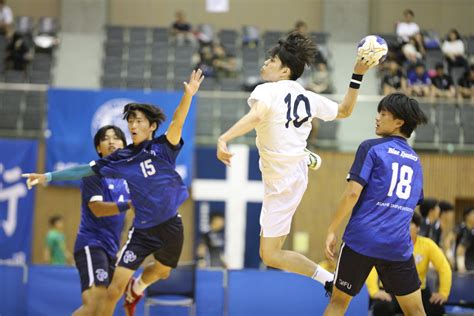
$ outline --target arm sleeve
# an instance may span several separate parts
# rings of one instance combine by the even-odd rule
[[[348,175],[347,180],[351,180],[355,181],[364,187],[368,183],[372,170],[374,167],[374,154],[369,142],[365,142],[360,145],[358,149],[352,166]]]
[[[315,105],[315,112],[313,116],[325,121],[331,121],[336,119],[338,112],[339,108],[339,104],[325,97],[320,95],[313,92],[309,92],[310,102]]]
[[[369,295],[372,298],[380,289],[378,285],[378,276],[377,272],[375,268],[372,268],[372,269],[368,277],[367,276],[366,284],[368,289]]]
[[[272,96],[270,87],[268,83],[264,84],[262,84],[257,86],[251,94],[247,101],[248,105],[252,108],[259,100],[257,110],[260,114],[264,114],[270,109],[271,105],[273,102],[273,98]]]
[[[90,176],[94,174],[94,173],[89,165],[81,165],[69,168],[60,171],[56,171],[51,173],[51,180],[54,181],[59,181],[78,180],[84,177]]]
[[[104,177],[113,178],[125,178],[125,174],[121,165],[127,161],[120,158],[120,149],[115,151],[106,157],[93,161],[89,163],[91,170],[96,174],[100,175]]]
[[[86,203],[99,201],[103,201],[103,191],[101,179],[97,176],[92,176],[84,178],[83,179],[81,185],[83,202]]]
[[[445,256],[442,251],[433,241],[429,240],[429,247],[430,261],[438,272],[439,276],[440,283],[438,292],[444,296],[448,297],[450,292],[452,281],[452,272],[449,264]]]

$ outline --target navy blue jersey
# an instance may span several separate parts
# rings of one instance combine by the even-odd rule
[[[413,246],[410,236],[409,229],[411,220],[415,207],[423,198],[423,178],[422,169],[419,158],[404,138],[391,136],[378,139],[367,140],[359,146],[354,162],[348,175],[348,180],[356,181],[364,187],[356,205],[352,211],[352,215],[344,233],[343,240],[350,248],[359,253],[371,257],[394,261],[407,261],[413,253]]]
[[[100,217],[96,217],[92,212],[88,206],[89,202],[99,201],[108,202],[124,202],[130,200],[127,184],[124,179],[115,179],[105,178],[95,175],[81,179],[81,196],[82,200],[81,211],[81,221],[74,249],[75,252],[87,246],[92,247],[99,247],[106,251],[111,257],[115,257],[120,244],[120,236],[124,225],[125,213],[112,216]]]
[[[106,177],[121,178],[126,180],[128,184],[132,201],[135,211],[134,227],[141,229],[155,226],[177,215],[178,208],[188,197],[187,189],[181,177],[176,171],[176,159],[183,145],[182,139],[176,147],[169,143],[165,135],[161,136],[152,140],[143,142],[136,146],[132,144],[111,154],[104,158],[91,162],[91,167],[96,173]]]

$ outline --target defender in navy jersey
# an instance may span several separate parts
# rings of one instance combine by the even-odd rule
[[[127,183],[122,179],[113,179],[94,175],[81,180],[81,221],[74,248],[74,259],[80,276],[82,295],[82,306],[73,313],[74,316],[85,315],[93,315],[97,312],[97,308],[102,302],[106,294],[106,288],[112,278],[115,268],[116,256],[120,243],[120,237],[124,225],[125,211],[131,207]],[[116,150],[123,148],[126,144],[126,139],[122,130],[116,126],[108,125],[98,130],[94,138],[94,145],[100,157],[106,157]]]
[[[331,300],[324,315],[343,315],[353,297],[359,292],[371,270],[375,266],[385,289],[396,297],[405,315],[424,315],[420,289],[420,283],[412,254],[413,246],[410,236],[410,223],[415,207],[423,198],[423,176],[419,157],[406,141],[418,124],[426,123],[426,117],[415,100],[399,93],[394,93],[383,98],[378,105],[376,120],[376,134],[382,138],[364,141],[359,147],[353,164],[348,175],[348,184],[339,204],[336,214],[329,228],[326,243],[326,256],[333,260],[337,238],[335,232],[343,220],[352,210],[352,214],[344,234],[335,276],[335,286]]]
[[[172,120],[165,134],[154,139],[154,134],[166,117],[159,108],[145,104],[128,103],[124,109],[124,117],[127,121],[133,144],[106,157],[86,165],[79,166],[56,172],[43,174],[26,174],[28,187],[53,180],[72,180],[96,174],[106,177],[122,178],[127,181],[135,212],[135,219],[125,246],[121,249],[115,272],[111,283],[107,290],[107,296],[96,315],[105,316],[113,314],[117,302],[125,290],[125,311],[127,315],[134,315],[137,302],[142,297],[144,289],[150,284],[160,279],[166,279],[177,265],[183,245],[183,225],[177,208],[188,198],[187,190],[180,176],[175,170],[177,156],[184,143],[181,138],[182,130],[193,97],[204,78],[200,69],[192,72],[189,83],[184,82],[184,94],[174,113]],[[144,272],[137,280],[131,279],[134,272],[151,253],[156,260],[145,267]]]

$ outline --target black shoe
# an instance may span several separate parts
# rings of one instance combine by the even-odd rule
[[[326,290],[325,296],[327,297],[331,297],[333,290],[333,281],[326,281],[325,285],[324,286],[325,292]]]

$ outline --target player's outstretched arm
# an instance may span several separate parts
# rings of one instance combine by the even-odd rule
[[[166,133],[166,136],[169,142],[173,145],[178,145],[181,139],[182,129],[190,107],[192,98],[197,92],[204,78],[200,69],[196,70],[198,71],[194,70],[190,75],[189,82],[184,82],[184,93],[182,98],[174,113],[172,120]]]
[[[88,164],[76,166],[59,171],[44,173],[46,174],[40,174],[32,173],[22,174],[22,177],[27,178],[27,185],[29,189],[38,184],[44,184],[51,181],[63,181],[78,180],[84,177],[90,176],[94,174],[92,168]]]
[[[257,101],[255,105],[251,107],[250,111],[237,122],[228,130],[218,138],[217,147],[217,158],[226,165],[228,166],[232,165],[230,160],[233,154],[228,151],[227,147],[227,143],[233,139],[238,137],[244,135],[254,129],[261,120],[261,116],[259,114],[257,110],[259,101]]]
[[[328,229],[326,241],[326,246],[325,253],[328,259],[335,259],[335,253],[336,245],[337,241],[336,232],[339,226],[346,217],[350,213],[357,202],[361,193],[363,186],[357,182],[350,180],[347,185],[338,205],[338,208]]]
[[[355,106],[357,99],[359,90],[358,85],[359,87],[362,80],[362,76],[372,67],[367,61],[362,59],[358,56],[353,70],[353,79],[351,79],[351,85],[348,89],[342,102],[339,104],[337,118],[345,118],[350,116]],[[358,84],[353,81],[359,82]]]

